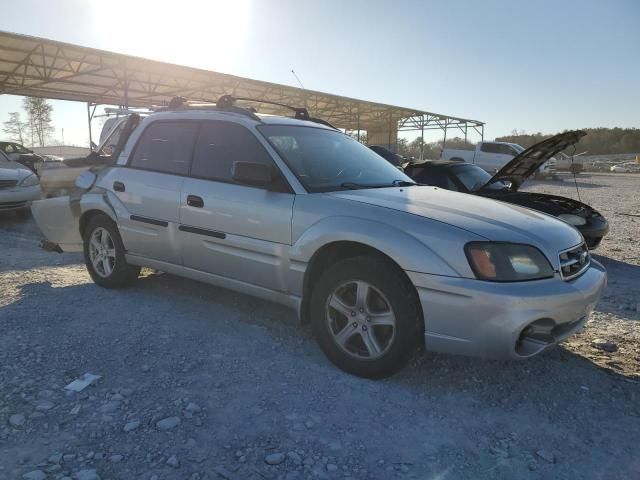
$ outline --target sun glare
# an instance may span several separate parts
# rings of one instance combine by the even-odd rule
[[[173,1],[129,0],[112,0],[109,4],[93,2],[94,25],[103,38],[104,49],[185,65],[228,72],[233,69],[236,59],[246,43],[249,32],[251,5],[248,0],[187,0]]]

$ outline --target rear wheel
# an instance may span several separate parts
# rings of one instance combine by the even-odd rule
[[[127,264],[125,258],[125,249],[117,227],[113,221],[105,215],[97,215],[89,221],[84,233],[84,254],[87,270],[95,283],[106,288],[118,288],[130,285],[139,276],[140,268]]]
[[[385,261],[370,257],[355,257],[335,264],[322,275],[314,287],[311,300],[311,316],[313,331],[323,351],[334,364],[348,373],[369,378],[382,378],[393,374],[403,367],[420,344],[422,324],[413,287],[403,275]]]

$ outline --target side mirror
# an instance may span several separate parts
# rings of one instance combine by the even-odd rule
[[[96,180],[96,175],[92,172],[87,170],[83,172],[75,178],[74,184],[76,188],[84,190],[88,190],[92,187]]]
[[[272,168],[268,165],[260,163],[236,161],[233,165],[232,172],[232,177],[235,182],[256,186],[265,186],[271,184],[273,181]]]

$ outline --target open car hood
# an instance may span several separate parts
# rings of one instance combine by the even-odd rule
[[[542,141],[528,148],[514,158],[495,174],[487,184],[482,189],[497,181],[504,180],[510,181],[515,185],[511,188],[515,190],[530,176],[547,161],[552,157],[570,146],[574,145],[587,133],[580,130],[575,130],[562,133]]]

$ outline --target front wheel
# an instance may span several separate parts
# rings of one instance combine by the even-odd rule
[[[92,218],[86,228],[84,234],[84,254],[86,267],[91,277],[96,284],[108,288],[118,288],[130,285],[139,276],[140,268],[127,264],[125,257],[125,249],[116,225],[110,218],[101,214]]]
[[[314,333],[323,351],[334,364],[348,373],[367,378],[381,378],[389,376],[401,369],[415,352],[420,344],[422,323],[419,312],[417,297],[414,288],[402,273],[387,262],[373,257],[355,257],[335,264],[322,275],[313,289],[311,301],[311,320]]]

